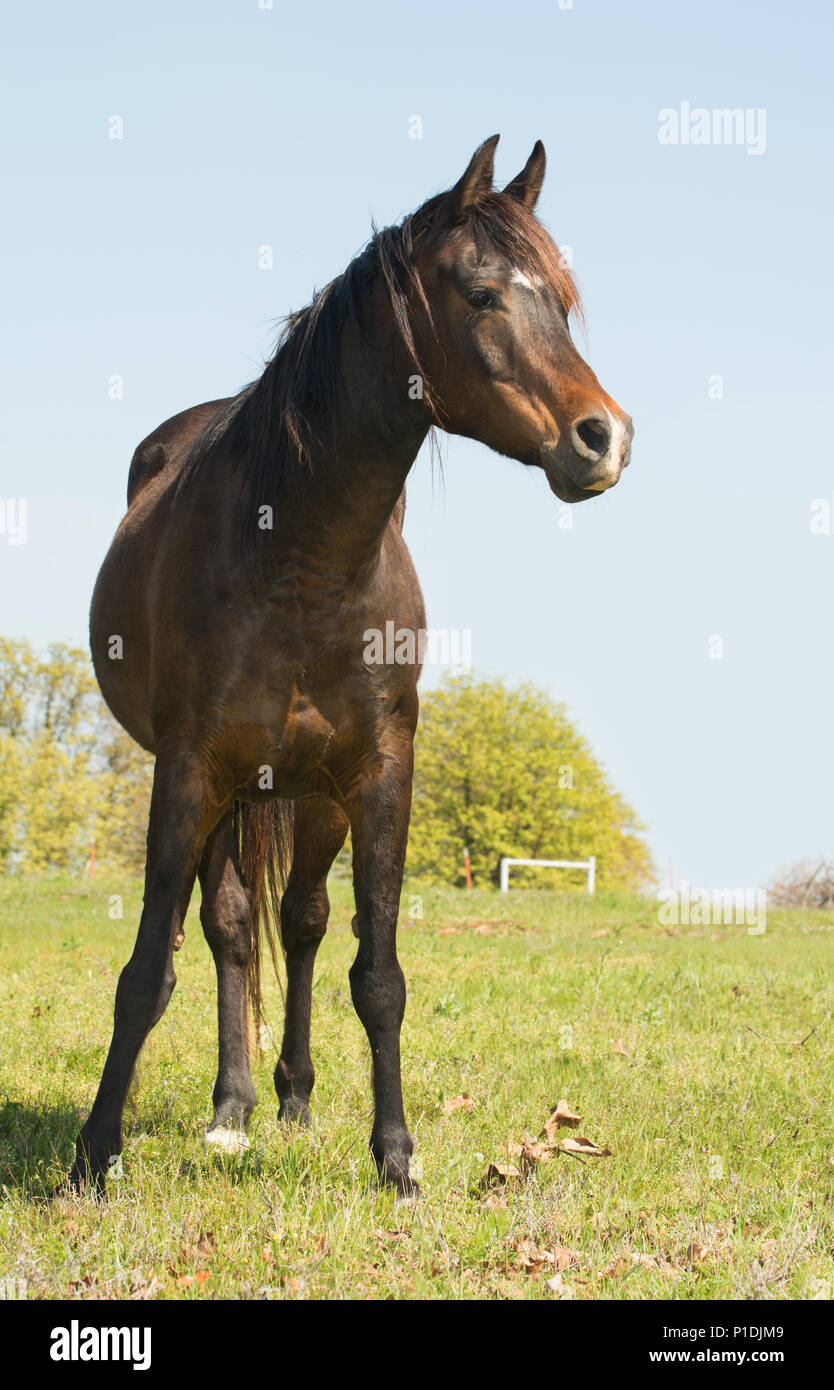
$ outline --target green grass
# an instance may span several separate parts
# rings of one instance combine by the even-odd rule
[[[334,884],[331,928],[319,956],[314,999],[315,1120],[310,1134],[281,1131],[271,1079],[274,1051],[257,1051],[252,1069],[261,1100],[250,1125],[250,1153],[234,1160],[206,1153],[201,1142],[216,1064],[215,978],[194,904],[189,911],[174,1000],[147,1045],[125,1115],[123,1176],[108,1179],[107,1202],[49,1198],[72,1156],[76,1129],[93,1099],[110,1033],[114,986],[135,935],[141,897],[137,882],[5,879],[0,888],[0,1280],[16,1279],[31,1297],[551,1298],[552,1261],[537,1274],[523,1271],[524,1250],[565,1251],[562,1284],[575,1299],[831,1298],[833,1279],[831,1077],[834,925],[831,913],[772,913],[762,937],[735,926],[664,928],[650,900],[523,890],[508,895],[423,889],[423,917],[400,932],[400,954],[410,990],[403,1037],[404,1091],[421,1177],[422,1199],[405,1207],[377,1188],[367,1145],[371,1122],[368,1048],[350,1001],[347,972],[354,953],[347,885]],[[611,1151],[611,1157],[552,1156],[505,1185],[484,1186],[490,1161],[507,1162],[507,1142],[538,1131],[561,1097],[584,1117],[579,1131]],[[267,1004],[276,1039],[280,1039],[281,999],[274,986]],[[107,900],[123,894],[124,920],[109,920]],[[447,1113],[443,1103],[467,1092],[475,1105]]]

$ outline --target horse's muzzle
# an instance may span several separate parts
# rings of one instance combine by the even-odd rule
[[[541,448],[541,460],[552,490],[561,500],[572,502],[586,499],[607,490],[615,485],[630,461],[633,424],[628,415],[617,419],[606,411],[604,415],[588,416],[578,420],[554,443],[546,443]]]

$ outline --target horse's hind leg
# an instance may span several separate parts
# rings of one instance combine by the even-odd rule
[[[173,950],[190,898],[202,844],[213,816],[206,794],[202,769],[192,755],[171,748],[159,750],[155,770],[149,822],[144,906],[133,954],[121,973],[117,987],[113,1035],[96,1099],[78,1138],[70,1183],[77,1188],[90,1181],[101,1191],[109,1160],[122,1151],[122,1109],[137,1057],[149,1031],[161,1018],[174,987]]]
[[[248,973],[252,950],[250,903],[237,863],[233,813],[229,810],[207,838],[199,868],[202,893],[201,922],[215,962],[218,981],[218,1018],[219,1052],[218,1074],[213,1092],[214,1117],[206,1135],[206,1142],[232,1151],[247,1145],[241,1133],[256,1103],[250,1068],[248,1018]]]
[[[314,1072],[310,1052],[311,999],[315,956],[326,929],[329,912],[329,901],[326,889],[327,874],[346,837],[349,821],[336,804],[324,795],[295,802],[293,863],[281,905],[281,937],[286,954],[287,984],[285,1024],[281,1055],[273,1076],[280,1103],[279,1118],[309,1123],[309,1102],[314,1082]]]

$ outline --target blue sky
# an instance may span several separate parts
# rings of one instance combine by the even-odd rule
[[[811,503],[834,496],[831,415],[831,10],[826,4],[646,3],[460,0],[259,7],[258,0],[19,5],[7,17],[2,105],[6,198],[0,497],[28,499],[28,540],[16,547],[0,534],[0,631],[35,641],[86,640],[86,612],[96,572],[121,514],[129,458],[137,442],[178,408],[233,392],[258,372],[278,318],[341,270],[370,233],[456,180],[478,142],[499,131],[498,179],[512,177],[540,136],[550,169],[538,211],[558,241],[571,247],[589,321],[582,348],[602,383],[636,421],[633,464],[613,492],[575,509],[567,531],[543,477],[466,440],[448,440],[442,486],[422,456],[410,480],[407,530],[434,626],[470,630],[475,670],[536,682],[567,703],[615,782],[643,816],[661,873],[711,887],[760,885],[788,861],[832,848],[833,534],[811,534]],[[743,144],[661,144],[658,113],[684,104],[766,112],[766,150],[750,155]],[[258,247],[274,247],[273,270],[258,269]],[[107,398],[111,376],[123,377],[124,399]],[[110,117],[122,117],[124,139],[108,139]],[[422,140],[408,138],[413,115],[422,118]],[[709,658],[712,637],[723,639],[723,658]]]

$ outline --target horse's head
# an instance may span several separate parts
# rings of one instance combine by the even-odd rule
[[[460,180],[451,190],[427,203],[413,218],[415,258],[426,301],[414,316],[416,350],[430,383],[437,418],[446,430],[479,440],[500,453],[543,467],[553,492],[567,503],[582,500],[612,487],[629,461],[633,429],[631,420],[601,386],[572,343],[567,318],[578,302],[574,281],[557,248],[533,212],[544,176],[545,152],[539,141],[521,173],[499,193],[492,189],[495,135],[477,150]]]

